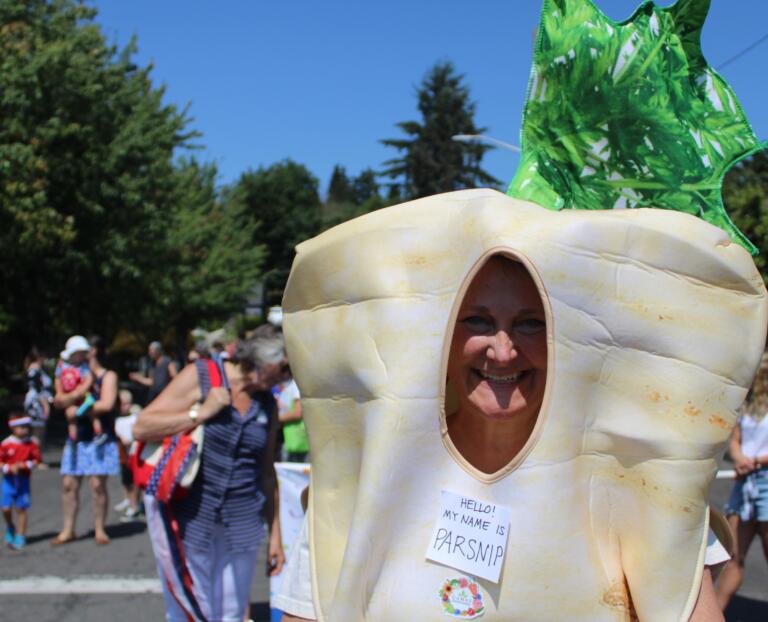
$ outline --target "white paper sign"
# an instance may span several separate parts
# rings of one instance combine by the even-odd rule
[[[508,507],[486,502],[443,490],[441,494],[441,504],[440,513],[425,558],[462,571],[498,583],[505,556],[511,512]]]

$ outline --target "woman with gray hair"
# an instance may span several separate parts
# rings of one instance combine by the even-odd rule
[[[170,622],[195,620],[240,622],[245,616],[258,547],[264,535],[264,518],[269,528],[268,571],[270,575],[280,573],[284,560],[278,514],[278,494],[273,463],[276,442],[277,422],[275,403],[270,391],[286,364],[282,334],[258,331],[252,338],[240,341],[230,359],[219,361],[224,386],[212,386],[206,360],[200,359],[185,367],[170,384],[140,415],[134,427],[135,439],[158,442],[165,437],[189,431],[199,425],[205,425],[205,436],[198,475],[188,495],[182,500],[172,502],[172,511],[177,520],[196,605],[194,612],[184,610],[163,581],[167,618]]]

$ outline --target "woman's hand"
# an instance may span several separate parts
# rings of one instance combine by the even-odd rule
[[[735,471],[740,476],[744,476],[754,471],[756,467],[754,459],[746,456],[740,452],[733,457]]]
[[[273,529],[270,534],[268,549],[267,576],[276,576],[281,572],[285,562],[285,557],[280,532]]]
[[[160,442],[164,437],[174,435],[192,429],[200,420],[196,423],[189,415],[190,408],[202,399],[198,384],[197,372],[194,365],[189,365],[179,373],[155,400],[141,412],[133,428],[134,439],[142,441],[151,442]]]
[[[231,398],[230,391],[224,387],[219,386],[211,388],[204,402],[200,407],[198,416],[201,421],[207,421],[219,413],[222,409],[231,404]]]

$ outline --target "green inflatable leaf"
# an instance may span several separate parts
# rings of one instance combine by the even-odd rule
[[[758,251],[730,220],[722,204],[721,187],[724,175],[736,162],[763,148],[743,112],[731,88],[704,59],[700,44],[701,31],[711,0],[681,0],[664,9],[651,2],[643,3],[627,21],[617,24],[600,11],[591,0],[544,0],[523,122],[521,162],[507,194],[553,209],[599,209],[649,207],[671,209],[693,214],[725,230],[731,238],[755,255]]]

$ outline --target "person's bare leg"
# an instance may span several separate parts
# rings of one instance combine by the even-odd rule
[[[757,532],[760,538],[766,562],[768,562],[768,522],[761,521],[757,523]]]
[[[693,611],[688,622],[725,622],[722,611],[719,608],[713,584],[711,573],[708,567],[705,566],[699,594]]]
[[[37,426],[31,428],[31,435],[37,440],[39,449],[41,454],[43,454],[45,450],[46,446],[46,441],[47,437],[45,424]],[[44,463],[42,462],[38,466],[39,469]]]
[[[75,524],[79,507],[79,495],[82,476],[78,476],[64,475],[62,479],[62,506],[63,524],[62,529],[54,541],[62,542],[71,539],[75,537]]]
[[[108,494],[106,486],[106,482],[107,476],[100,475],[90,476],[90,481],[92,496],[91,500],[94,522],[94,536],[97,542],[101,544],[109,541],[105,528],[108,504]]]
[[[77,441],[77,417],[76,419],[77,406],[72,405],[66,408],[65,413],[67,424],[68,438],[72,441]]]
[[[12,508],[3,508],[2,513],[6,523],[6,527],[13,528],[14,526],[12,512]]]
[[[16,508],[17,524],[17,534],[24,536],[26,535],[27,523],[27,510]]]
[[[134,510],[139,510],[139,488],[134,484],[126,488],[126,497],[130,503],[129,507]]]
[[[717,602],[723,612],[726,609],[731,599],[740,587],[743,579],[745,557],[756,531],[754,521],[742,522],[737,515],[733,514],[728,516],[729,525],[736,536],[734,544],[734,552],[733,557],[726,565],[719,578],[716,589]]]
[[[93,428],[94,436],[100,436],[103,432],[101,422],[99,418],[92,414],[91,417],[91,423]]]

